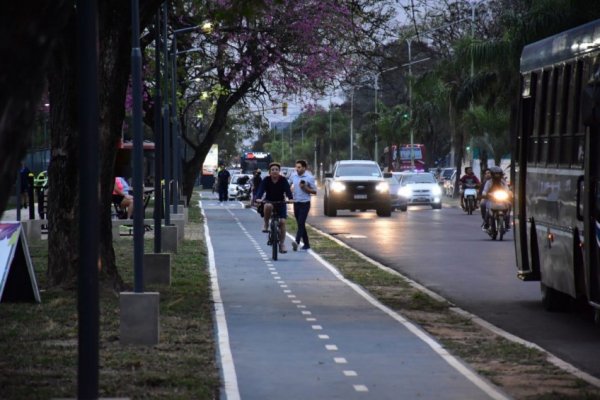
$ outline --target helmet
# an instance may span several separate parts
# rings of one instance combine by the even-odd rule
[[[491,176],[492,174],[492,179],[496,179],[497,180],[502,179],[504,174],[503,170],[500,167],[496,166],[495,166],[490,168]]]

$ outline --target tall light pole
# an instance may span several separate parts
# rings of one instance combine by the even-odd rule
[[[351,101],[350,130],[350,159],[353,160],[353,148],[354,144],[353,143],[353,113],[354,93],[354,86],[352,86],[351,93]]]
[[[374,100],[374,109],[377,117],[378,111],[378,92],[379,88],[378,83],[379,76],[383,73],[393,70],[398,69],[398,65],[393,67],[389,68],[379,72],[374,75],[374,93],[375,91]],[[378,161],[378,133],[376,128],[375,133],[375,139],[374,158],[377,163]]]

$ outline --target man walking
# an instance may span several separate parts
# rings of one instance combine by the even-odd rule
[[[217,176],[219,198],[219,202],[228,201],[228,187],[230,179],[230,174],[223,163],[221,163],[219,169]]]
[[[304,160],[297,160],[295,165],[296,173],[290,177],[290,182],[292,186],[294,199],[295,201],[293,205],[294,209],[294,213],[297,223],[297,231],[295,239],[292,243],[292,249],[296,252],[301,239],[303,242],[302,250],[308,250],[310,247],[306,226],[306,222],[310,208],[311,200],[310,196],[317,193],[315,180],[313,175],[307,173],[307,162]]]

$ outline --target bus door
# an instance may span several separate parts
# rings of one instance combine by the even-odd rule
[[[528,281],[540,280],[539,264],[535,263],[535,258],[531,259],[529,240],[533,240],[528,224],[527,205],[527,168],[530,140],[533,133],[535,110],[537,74],[534,72],[523,75],[521,83],[521,95],[518,119],[518,126],[514,129],[515,135],[512,142],[518,144],[518,148],[514,149],[515,158],[511,167],[511,174],[515,177],[513,189],[515,190],[514,203],[514,235],[517,259],[518,277],[523,280]]]
[[[596,319],[600,318],[598,311],[600,307],[600,159],[598,155],[600,151],[600,112],[598,108],[600,104],[600,64],[595,64],[594,69],[594,79],[585,87],[582,99],[582,118],[587,127],[585,154],[585,165],[584,188],[580,190],[581,196],[577,197],[583,197],[583,213],[585,241],[584,269],[587,294],[588,301],[596,308]],[[578,211],[581,205],[578,204]]]

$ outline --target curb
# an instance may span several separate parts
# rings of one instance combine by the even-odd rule
[[[456,306],[452,302],[399,272],[369,257],[336,238],[307,223],[315,231],[354,253],[361,258],[382,270],[405,279],[410,286],[426,294],[432,298],[440,302],[444,302],[450,305],[449,309],[456,314],[468,318],[477,325],[514,343],[520,344],[529,348],[535,349],[547,355],[546,360],[558,368],[569,373],[593,386],[600,388],[600,379],[593,376],[558,357],[535,343],[528,341],[510,333],[471,313]]]

